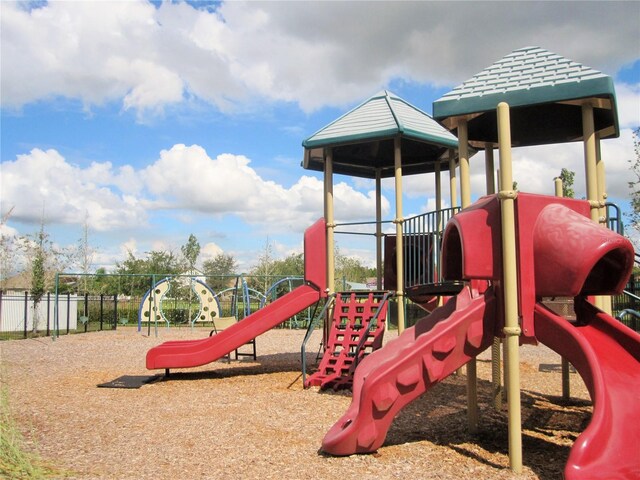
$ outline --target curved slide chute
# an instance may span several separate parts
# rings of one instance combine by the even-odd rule
[[[566,480],[589,479],[593,480],[640,479],[640,429],[637,423],[630,420],[636,417],[640,402],[640,335],[598,309],[581,296],[575,300],[576,322],[571,322],[540,304],[536,305],[534,315],[537,339],[570,361],[580,374],[588,389],[593,403],[593,411],[590,423],[575,441],[566,465],[564,475]]]
[[[302,285],[251,315],[215,335],[202,340],[179,342],[167,342],[148,351],[146,359],[146,365],[148,369],[171,368],[186,368],[200,366],[217,360],[263,333],[267,331],[320,300],[321,296],[320,290],[308,285]]]
[[[395,416],[403,408],[491,345],[494,333],[496,314],[496,299],[492,287],[481,293],[466,286],[458,295],[410,328],[406,329],[398,338],[366,357],[356,370],[353,385],[352,403],[344,415],[327,433],[322,444],[322,451],[334,455],[346,455],[371,452],[382,446],[388,430]]]

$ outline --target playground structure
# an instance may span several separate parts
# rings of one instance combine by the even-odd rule
[[[168,276],[159,281],[151,288],[146,292],[140,304],[138,315],[138,328],[140,329],[142,322],[156,322],[160,321],[165,322],[167,327],[171,324],[164,314],[162,307],[163,300],[171,288],[172,279]],[[188,277],[189,287],[197,299],[199,304],[199,308],[197,312],[193,317],[188,319],[188,323],[193,326],[197,322],[215,322],[215,319],[220,317],[220,304],[217,295],[213,291],[206,283],[199,279]]]
[[[583,378],[594,404],[592,421],[575,442],[566,465],[565,478],[639,478],[640,472],[637,400],[640,396],[640,336],[611,317],[606,296],[622,291],[633,267],[634,249],[625,238],[605,228],[605,183],[599,141],[619,135],[613,82],[605,75],[534,46],[517,50],[434,103],[434,116],[441,124],[390,92],[381,92],[305,140],[304,167],[324,172],[325,198],[324,219],[305,232],[305,284],[213,338],[191,342],[168,342],[147,352],[147,369],[189,367],[209,363],[272,327],[299,308],[325,298],[337,298],[333,256],[336,227],[333,206],[333,177],[335,173],[376,179],[376,251],[379,289],[395,286],[399,337],[363,358],[358,350],[331,349],[342,333],[330,323],[341,316],[326,302],[324,341],[326,364],[337,358],[313,385],[322,385],[328,375],[342,369],[354,375],[352,405],[323,438],[322,451],[335,455],[371,452],[382,446],[393,418],[403,407],[465,364],[467,368],[469,430],[478,431],[475,357],[491,345],[493,361],[499,364],[501,343],[505,351],[505,377],[509,422],[509,458],[512,471],[522,471],[522,442],[520,410],[519,344],[543,342],[571,362]],[[511,147],[573,141],[584,142],[587,189],[587,201],[521,193],[513,190]],[[402,217],[402,175],[435,172],[436,194],[435,223],[416,225]],[[382,248],[381,179],[395,178],[395,237],[389,237],[383,269]],[[476,150],[485,150],[487,196],[471,203],[469,160]],[[460,213],[443,216],[440,174],[443,162],[449,163],[451,205],[458,206],[456,167],[460,175]],[[569,297],[577,318],[570,322],[547,307],[545,297]],[[405,329],[405,302],[408,297],[430,312],[413,327]],[[497,145],[500,155],[498,193],[495,188],[493,150]],[[374,342],[368,335],[358,337],[357,343]]]
[[[283,296],[217,334],[202,340],[179,342],[166,342],[147,351],[146,364],[148,369],[164,368],[168,374],[171,368],[187,368],[207,364],[219,359],[308,307],[316,303],[326,295],[325,257],[326,245],[324,220],[319,220],[305,232],[304,243],[305,274],[304,283]]]

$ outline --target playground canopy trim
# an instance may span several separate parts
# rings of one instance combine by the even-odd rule
[[[404,174],[412,174],[434,172],[434,161],[446,158],[448,149],[456,149],[458,145],[456,137],[425,113],[391,92],[383,90],[303,141],[305,150],[303,168],[323,172],[324,164],[323,148],[333,147],[333,173],[374,179],[378,170],[383,178],[394,176],[394,138],[400,136],[402,144],[402,161]]]
[[[500,102],[507,102],[512,109],[511,122],[512,138],[515,145],[519,146],[558,143],[582,140],[581,104],[588,100],[594,107],[594,122],[601,139],[619,137],[619,131],[615,92],[612,78],[601,72],[538,47],[525,47],[516,50],[472,77],[433,103],[433,117],[452,129],[456,128],[455,117],[465,117],[469,124],[469,138],[473,147],[482,148],[484,142],[497,143],[495,109]]]

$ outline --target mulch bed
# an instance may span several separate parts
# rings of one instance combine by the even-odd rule
[[[509,471],[506,408],[498,411],[491,406],[491,361],[487,351],[478,360],[480,419],[479,434],[468,433],[466,414],[466,380],[464,375],[453,375],[402,411],[393,423],[383,447],[374,454],[335,458],[317,453],[324,434],[350,405],[349,392],[322,392],[302,389],[299,351],[304,331],[279,329],[268,332],[257,339],[258,361],[218,362],[191,370],[172,370],[172,377],[131,388],[97,388],[102,384],[127,376],[140,378],[158,374],[144,369],[145,351],[168,339],[204,338],[209,330],[161,329],[158,337],[138,334],[134,328],[119,328],[118,331],[0,342],[1,380],[8,388],[11,410],[29,445],[48,462],[69,473],[66,478],[91,479],[235,479],[239,478],[442,479],[560,479],[572,443],[588,423],[592,410],[588,394],[578,374],[571,373],[572,400],[561,400],[560,357],[544,347],[521,347],[522,406],[524,473],[516,476]],[[308,362],[313,362],[320,341],[315,333],[309,347]]]

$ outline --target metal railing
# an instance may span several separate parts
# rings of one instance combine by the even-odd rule
[[[404,220],[403,225],[404,281],[404,288],[410,288],[416,286],[442,283],[442,257],[441,246],[444,229],[450,218],[460,211],[459,206],[430,212],[412,217]]]

